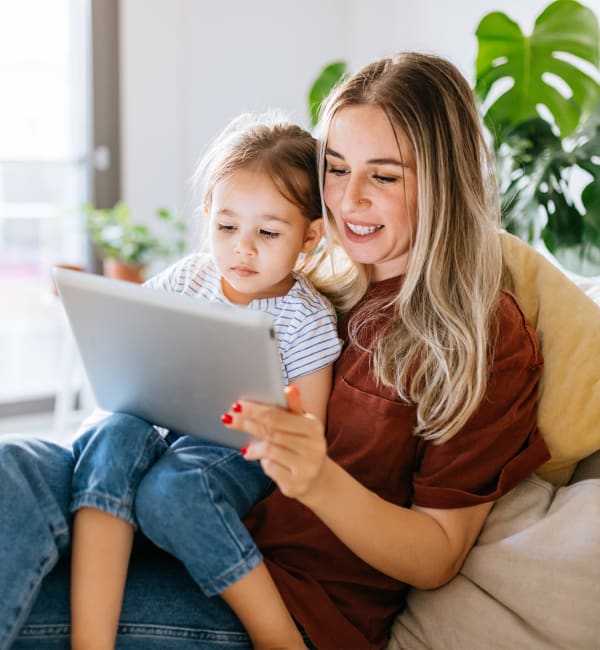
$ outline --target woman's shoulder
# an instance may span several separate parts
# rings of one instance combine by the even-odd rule
[[[542,363],[542,357],[538,337],[535,329],[531,323],[527,320],[514,295],[508,291],[502,290],[499,295],[496,312],[494,344],[494,363],[514,363],[536,365]]]

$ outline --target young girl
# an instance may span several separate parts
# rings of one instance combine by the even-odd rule
[[[150,287],[265,311],[273,316],[285,382],[300,389],[310,410],[324,423],[331,384],[332,365],[341,350],[332,306],[297,269],[300,255],[311,269],[311,256],[322,237],[315,140],[306,131],[272,117],[256,118],[245,115],[233,121],[210,147],[198,169],[198,177],[203,183],[203,206],[209,220],[210,253],[189,256],[148,282]],[[74,525],[72,571],[72,648],[109,648],[114,646],[135,521],[133,505],[137,484],[149,466],[157,461],[168,446],[151,424],[126,414],[114,414],[83,433],[73,446],[76,464],[73,480]],[[219,554],[229,564],[238,556],[237,539],[229,530],[235,523],[222,523],[222,519],[238,519],[272,487],[257,462],[249,466],[239,453],[181,435],[174,446],[186,449],[188,467],[180,470],[194,473],[198,484],[185,496],[174,487],[169,493],[174,501],[185,498],[198,505],[194,514],[210,547],[218,537]],[[301,637],[259,555],[253,553],[233,575],[222,575],[215,562],[209,578],[204,567],[201,585],[208,595],[220,594],[241,619],[256,647],[304,647]],[[192,531],[179,530],[183,543],[192,544],[201,563],[209,554]],[[246,606],[259,597],[266,614]]]

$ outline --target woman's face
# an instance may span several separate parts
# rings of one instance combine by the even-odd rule
[[[335,115],[330,126],[327,141],[324,192],[325,201],[335,220],[342,244],[351,260],[373,266],[373,279],[378,281],[402,274],[406,271],[411,243],[416,232],[417,220],[417,180],[414,150],[405,134],[400,130],[394,131],[384,111],[379,107],[367,105],[355,105],[342,108]]]

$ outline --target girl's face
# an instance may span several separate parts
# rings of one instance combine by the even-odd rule
[[[316,246],[322,235],[322,218],[311,222],[302,214],[301,209],[284,197],[267,174],[249,169],[240,169],[218,182],[213,189],[210,210],[210,235],[213,258],[216,266],[222,277],[222,288],[225,295],[231,302],[245,305],[256,299],[285,295],[294,284],[292,272],[300,252],[308,252]]]
[[[417,186],[416,163],[414,151],[406,135],[398,128],[395,133],[384,111],[379,107],[367,105],[356,105],[342,108],[335,115],[329,129],[326,152],[326,173],[324,187],[325,201],[335,221],[344,248],[352,260],[372,266],[374,280],[378,281],[402,274],[406,271],[412,238],[416,234],[417,218]]]

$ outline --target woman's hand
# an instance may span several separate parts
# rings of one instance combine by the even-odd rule
[[[299,391],[295,386],[286,388],[287,409],[244,400],[240,400],[223,419],[226,426],[248,433],[258,439],[252,441],[243,452],[246,460],[260,460],[264,472],[275,481],[283,494],[301,501],[318,488],[326,462],[326,443],[323,424],[314,416],[303,413]]]

